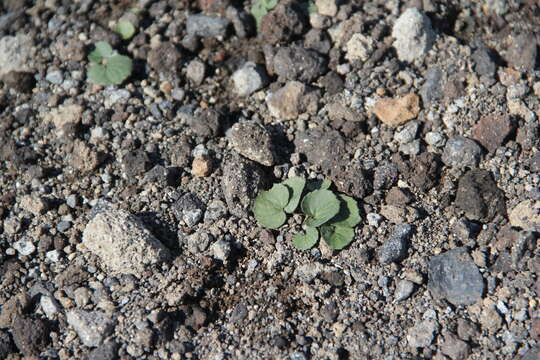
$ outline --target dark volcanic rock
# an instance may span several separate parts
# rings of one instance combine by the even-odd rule
[[[188,120],[188,124],[194,133],[199,136],[212,138],[217,136],[220,134],[222,126],[221,127],[222,116],[220,112],[214,109],[206,109]]]
[[[27,72],[18,72],[12,71],[3,76],[2,80],[6,86],[15,90],[22,93],[30,93],[34,87],[36,83],[34,76],[34,74]]]
[[[377,249],[377,253],[379,260],[382,264],[387,264],[392,262],[396,262],[404,259],[407,255],[409,244],[409,239],[414,229],[412,225],[406,224],[400,224],[395,226],[392,234],[388,240],[384,242],[384,244]]]
[[[0,359],[6,359],[8,355],[14,352],[16,352],[16,349],[14,344],[8,331],[6,330],[0,330]]]
[[[230,134],[230,142],[234,149],[244,156],[265,166],[272,166],[274,163],[274,159],[273,146],[269,132],[262,126],[254,122],[238,122],[232,128]]]
[[[137,175],[141,175],[150,169],[151,165],[151,162],[147,153],[141,148],[133,151],[128,152],[122,159],[122,163],[125,176],[129,179],[136,177]]]
[[[512,131],[512,123],[509,117],[505,115],[493,115],[489,116],[483,116],[473,129],[473,139],[477,141],[489,151],[492,152],[502,145],[503,145],[505,140]]]
[[[19,316],[12,322],[12,332],[15,343],[20,352],[27,356],[34,356],[39,354],[45,350],[50,342],[48,323],[40,319],[35,319]]]
[[[481,169],[473,169],[464,174],[459,181],[458,188],[455,201],[455,205],[460,209],[465,212],[466,216],[471,219],[486,222],[491,220],[497,215],[505,215],[506,209],[504,194],[498,187],[492,176],[488,171]]]
[[[385,165],[379,166],[375,169],[374,176],[373,185],[375,189],[388,189],[395,185],[398,179],[399,174],[398,167],[394,164],[389,164]]]
[[[303,133],[298,134],[294,142],[297,152],[305,154],[308,161],[323,168],[331,168],[336,161],[342,159],[346,152],[345,149],[345,139],[336,131],[325,131],[318,129],[314,129]]]
[[[264,173],[260,165],[237,154],[228,155],[224,161],[223,179],[222,184],[223,191],[230,213],[238,217],[244,217],[248,216],[252,201],[264,186]]]
[[[303,33],[307,27],[307,21],[300,8],[293,3],[288,3],[286,4],[280,4],[262,18],[260,29],[260,33],[263,39],[267,42],[274,45],[282,42],[287,43],[294,37]]]
[[[273,67],[274,71],[280,78],[288,80],[296,80],[307,83],[312,82],[327,71],[327,61],[323,56],[312,50],[308,50],[297,46],[291,46],[289,47],[284,47],[279,49],[273,59]]]
[[[442,160],[447,166],[460,168],[465,167],[476,167],[480,161],[482,150],[480,146],[473,140],[458,135],[448,140],[442,155]]]
[[[182,54],[180,52],[173,43],[169,42],[164,42],[149,51],[147,58],[148,63],[158,74],[163,75],[167,77],[175,77],[177,72],[176,70],[180,64],[182,58]]]
[[[91,351],[86,360],[114,360],[118,358],[118,351],[119,345],[113,342],[108,342],[98,346],[98,347]]]
[[[323,169],[328,176],[334,183],[338,191],[342,192],[353,197],[362,198],[372,192],[372,185],[364,170],[358,162],[350,162],[341,160],[333,163],[331,167],[323,168]]]
[[[436,186],[439,180],[440,176],[441,162],[439,156],[436,154],[428,152],[424,152],[417,157],[412,165],[412,168],[409,175],[409,181],[422,191],[425,192]]]
[[[455,305],[470,305],[481,299],[484,289],[484,284],[483,279],[477,267],[470,257],[465,248],[458,248],[433,257],[429,263],[428,274],[429,279],[428,286],[433,296],[437,298],[443,298]]]
[[[172,206],[173,213],[177,220],[181,221],[183,220],[189,227],[193,226],[201,220],[203,216],[206,207],[202,201],[193,193],[187,193],[174,203]]]
[[[524,33],[514,38],[512,45],[507,54],[506,59],[511,66],[517,70],[522,71],[530,71],[535,70],[538,64],[538,40],[534,33]]]
[[[493,58],[492,52],[484,46],[481,46],[473,52],[472,57],[474,64],[474,68],[476,72],[480,75],[492,76],[496,73],[497,66]]]

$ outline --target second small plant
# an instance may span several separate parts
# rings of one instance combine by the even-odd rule
[[[261,191],[255,200],[253,210],[255,216],[260,225],[274,229],[281,227],[286,222],[287,214],[293,213],[299,205],[305,216],[303,224],[304,232],[293,235],[293,245],[300,250],[306,250],[314,247],[321,236],[332,249],[341,249],[348,245],[354,238],[354,228],[361,220],[357,203],[353,198],[330,190],[331,182],[327,180],[321,181],[315,180],[307,181],[303,178],[295,177],[274,185],[269,191]]]

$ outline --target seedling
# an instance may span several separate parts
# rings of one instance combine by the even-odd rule
[[[275,229],[280,227],[286,222],[287,214],[293,213],[299,206],[305,217],[303,225],[305,232],[293,235],[293,245],[300,250],[307,250],[316,245],[320,235],[329,246],[334,249],[341,249],[347,246],[354,238],[354,228],[361,220],[357,203],[353,198],[342,194],[337,194],[330,190],[331,182],[327,180],[321,181],[315,180],[307,181],[299,176],[285,180],[280,184],[275,184],[269,191],[261,191],[255,200],[253,210],[255,216],[259,224],[265,227]]]
[[[278,2],[278,0],[256,0],[256,2],[252,5],[251,9],[251,13],[255,19],[257,27],[257,29],[259,29],[261,24],[262,18],[265,15],[270,11],[277,6]]]
[[[91,63],[88,73],[88,77],[91,82],[97,85],[110,85],[112,84],[119,85],[131,75],[133,64],[132,66],[132,61],[128,56],[120,55],[106,42],[101,41],[95,44],[95,49],[89,54],[88,58]]]
[[[136,31],[135,27],[129,20],[121,19],[120,19],[116,25],[115,30],[118,34],[120,34],[123,39],[126,40],[132,38]]]

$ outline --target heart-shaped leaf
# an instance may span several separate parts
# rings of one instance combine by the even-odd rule
[[[341,194],[337,194],[338,197],[341,203],[340,206],[340,210],[334,218],[329,221],[329,225],[346,227],[353,228],[359,223],[361,219],[359,213],[359,209],[356,200],[351,197]]]
[[[353,240],[355,233],[353,228],[338,226],[328,225],[321,227],[320,231],[323,238],[328,245],[333,249],[342,249],[348,245]]]
[[[126,20],[119,20],[116,26],[115,31],[122,36],[123,40],[127,40],[134,36],[136,30],[134,26],[130,21]]]
[[[111,84],[121,84],[131,74],[132,70],[132,61],[129,57],[121,55],[116,55],[107,59],[106,70],[106,74]]]
[[[288,202],[290,197],[289,190],[285,185],[279,184],[275,184],[269,191],[261,191],[255,200],[253,210],[255,216],[260,225],[269,228],[278,228],[286,222],[286,215],[283,209],[284,209]]]
[[[89,54],[88,59],[92,62],[98,64],[100,64],[104,58],[107,58],[113,55],[113,49],[109,43],[102,41],[95,43],[95,49]]]
[[[301,196],[306,183],[306,179],[299,177],[295,177],[285,180],[282,184],[290,188],[292,194],[287,205],[284,210],[288,213],[293,213],[296,209],[300,201]]]
[[[106,73],[106,69],[104,66],[97,64],[92,64],[89,69],[88,72],[88,77],[91,82],[97,85],[106,85],[110,84],[109,80],[107,77]]]
[[[305,223],[306,226],[315,227],[322,225],[335,216],[339,211],[340,203],[337,197],[330,190],[316,190],[307,194],[302,201],[301,206],[302,210],[307,216]]]
[[[306,250],[312,248],[316,244],[319,237],[318,229],[310,227],[307,227],[305,233],[300,233],[293,235],[292,240],[293,240],[293,244],[297,249],[302,250]]]

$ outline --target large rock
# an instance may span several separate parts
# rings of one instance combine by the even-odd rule
[[[0,39],[0,78],[13,71],[16,72],[21,72],[30,71],[33,65],[35,50],[33,46],[31,37],[22,33],[15,36],[5,36]]]
[[[483,116],[475,126],[473,129],[473,138],[486,148],[489,152],[493,152],[502,145],[503,145],[505,140],[513,130],[513,125],[509,116],[503,115],[491,115],[489,116]]]
[[[270,114],[274,117],[285,120],[294,120],[302,113],[307,112],[313,114],[317,112],[319,96],[318,92],[298,81],[290,81],[281,88],[270,94],[266,97],[266,101]]]
[[[428,267],[428,276],[429,278],[428,287],[434,297],[445,299],[454,305],[471,305],[481,299],[484,289],[484,284],[483,279],[477,267],[467,252],[466,248],[458,248],[432,258]]]
[[[34,319],[27,317],[19,316],[15,318],[12,324],[12,329],[13,339],[17,347],[22,354],[29,357],[38,355],[46,349],[50,342],[50,335],[49,337],[50,330],[47,323],[43,320],[39,319]]]
[[[74,328],[83,344],[90,347],[95,347],[100,345],[107,336],[111,334],[115,326],[115,321],[105,314],[100,312],[93,312],[81,310],[72,310],[66,313],[66,317],[67,323]]]
[[[83,234],[83,243],[88,249],[99,257],[113,272],[141,276],[147,267],[167,260],[170,256],[169,250],[156,238],[145,227],[139,219],[124,210],[110,210],[97,214],[87,225]]]
[[[196,36],[204,38],[210,38],[225,37],[227,29],[230,23],[230,22],[227,18],[209,16],[201,14],[197,14],[188,16],[186,20],[186,31],[188,35],[192,36]]]
[[[396,39],[393,44],[397,51],[398,56],[400,60],[411,62],[423,58],[431,48],[435,40],[435,33],[432,28],[430,19],[422,12],[415,8],[409,8],[400,16],[394,25],[392,32],[392,36]]]
[[[237,152],[251,160],[255,161],[266,166],[272,166],[274,163],[274,156],[271,138],[269,133],[263,126],[253,122],[241,122],[234,124],[230,132],[230,142],[232,146]]]

